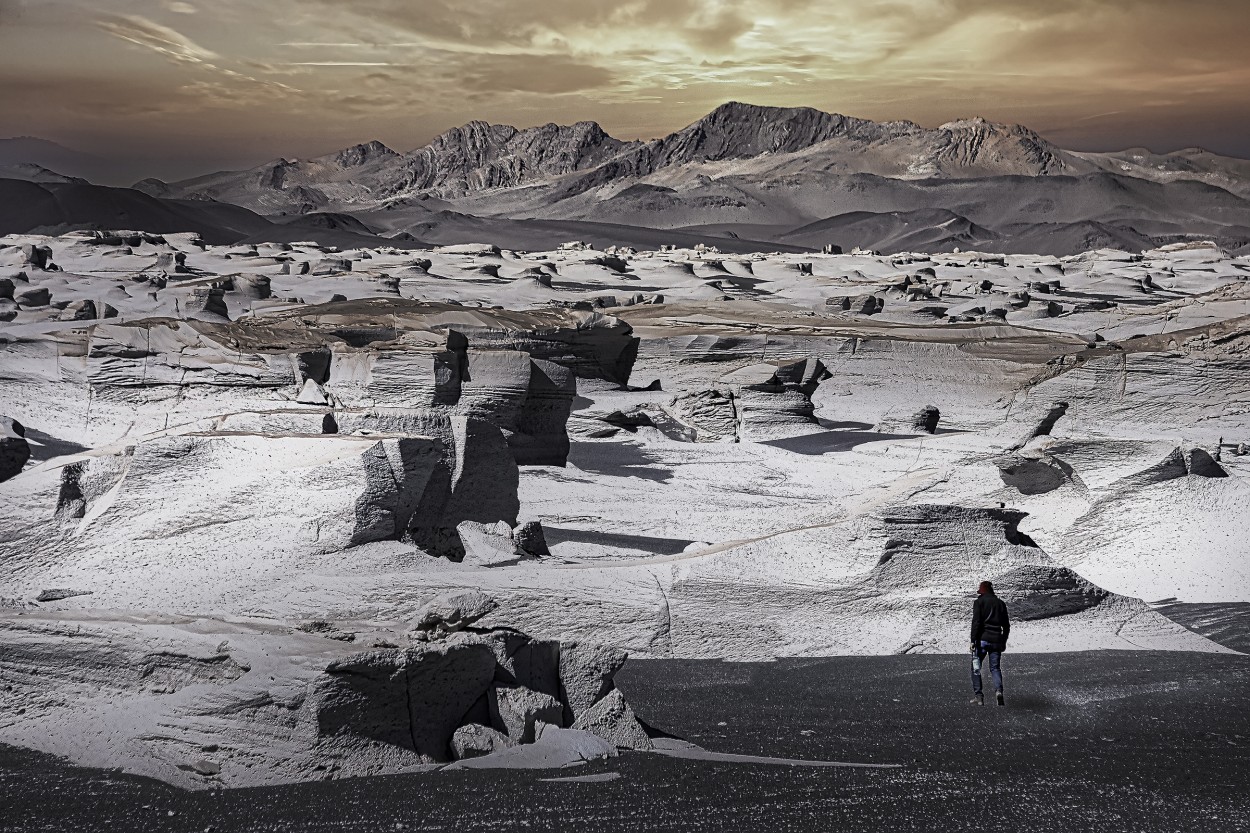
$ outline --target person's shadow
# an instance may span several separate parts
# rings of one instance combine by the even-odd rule
[[[1007,707],[1015,710],[1042,714],[1056,711],[1059,707],[1056,702],[1043,693],[1037,692],[1026,692],[1014,695],[1008,687],[1006,694],[1006,703]],[[987,693],[987,705],[991,702],[992,694]]]

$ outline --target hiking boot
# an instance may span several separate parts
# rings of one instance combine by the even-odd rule
[[[995,699],[998,706],[1005,706],[1004,697],[1004,693],[1001,691],[997,691],[995,694]]]
[[[982,694],[976,694],[969,702],[970,705],[983,706],[984,704],[984,698]]]

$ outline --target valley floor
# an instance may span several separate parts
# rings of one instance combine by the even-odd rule
[[[948,655],[820,658],[757,663],[680,660],[633,661],[616,679],[642,718],[657,727],[717,752],[804,759],[903,764],[899,769],[847,769],[692,761],[639,753],[567,772],[479,771],[439,772],[224,791],[185,792],[158,781],[72,767],[39,753],[0,746],[0,831],[370,831],[397,830],[795,831],[860,830],[1169,831],[1250,830],[1250,657],[1190,652],[1098,652],[1004,655],[1008,708],[968,706],[966,659]]]

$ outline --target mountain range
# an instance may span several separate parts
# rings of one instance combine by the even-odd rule
[[[173,183],[147,178],[133,188],[159,201],[176,201],[182,214],[194,210],[193,202],[235,205],[273,220],[313,228],[358,221],[361,232],[438,244],[489,240],[512,248],[544,248],[577,236],[590,242],[649,246],[697,240],[732,250],[823,247],[940,251],[960,248],[1064,254],[1102,246],[1130,249],[1202,237],[1236,251],[1250,243],[1250,162],[1192,148],[1165,155],[1138,148],[1109,154],[1063,150],[1029,128],[969,118],[929,129],[910,122],[876,122],[803,108],[774,108],[731,102],[675,133],[649,141],[619,141],[593,122],[520,128],[477,121],[441,134],[425,146],[402,154],[375,140],[310,160],[281,159],[244,171],[224,171]]]

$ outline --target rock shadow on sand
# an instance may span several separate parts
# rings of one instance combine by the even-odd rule
[[[544,525],[544,533],[549,546],[567,543],[591,544],[607,548],[633,550],[658,555],[674,555],[682,553],[694,540],[679,539],[565,528],[556,526]]]
[[[765,441],[760,443],[796,453],[811,456],[820,456],[826,454],[852,451],[860,445],[879,442],[909,440],[931,436],[926,434],[914,434],[908,435],[881,433],[870,431],[826,431],[799,436]]]
[[[62,456],[81,453],[87,451],[89,447],[73,442],[57,438],[37,430],[26,427],[25,436],[30,446],[31,460],[37,462],[43,462],[47,460]]]
[[[568,462],[580,470],[595,474],[618,477],[635,477],[656,482],[667,482],[673,478],[672,470],[655,465],[657,461],[637,445],[630,443],[593,443],[571,442]]]

